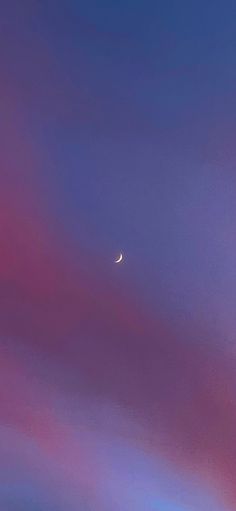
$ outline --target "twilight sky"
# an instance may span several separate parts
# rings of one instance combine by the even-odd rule
[[[236,244],[235,101],[236,79],[236,7],[232,1],[141,1],[15,0],[0,5],[0,136],[0,301],[0,511],[233,511],[236,507]],[[116,266],[113,259],[122,251],[125,263]]]

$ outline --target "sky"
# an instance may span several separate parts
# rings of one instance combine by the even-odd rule
[[[140,1],[16,0],[1,2],[0,10],[0,301],[0,511],[210,511],[234,511],[236,506],[236,344],[236,304],[235,169],[236,7],[234,2],[170,0]],[[120,265],[113,262],[122,251],[124,258]]]

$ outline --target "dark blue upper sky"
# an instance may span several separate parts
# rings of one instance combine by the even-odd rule
[[[122,249],[127,257],[122,272],[133,276],[152,299],[161,292],[164,302],[184,308],[199,301],[205,305],[211,295],[222,292],[222,261],[228,257],[222,242],[234,211],[234,198],[231,191],[234,180],[232,169],[234,164],[235,98],[236,74],[235,55],[236,37],[235,6],[233,2],[202,2],[173,1],[139,2],[123,1],[117,2],[39,1],[22,9],[3,5],[1,20],[3,42],[1,52],[5,66],[5,83],[13,83],[17,91],[15,100],[35,146],[42,147],[40,169],[45,204],[49,204],[58,219],[78,243],[83,243],[109,260]]]

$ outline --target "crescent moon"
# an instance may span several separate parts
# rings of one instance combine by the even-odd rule
[[[120,253],[119,257],[114,261],[116,264],[121,263],[123,259],[123,255],[124,254]]]

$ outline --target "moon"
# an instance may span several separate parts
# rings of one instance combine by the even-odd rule
[[[115,262],[114,260],[115,264],[118,264],[122,262],[123,260],[123,255],[121,252],[119,256],[116,260],[115,258]]]

